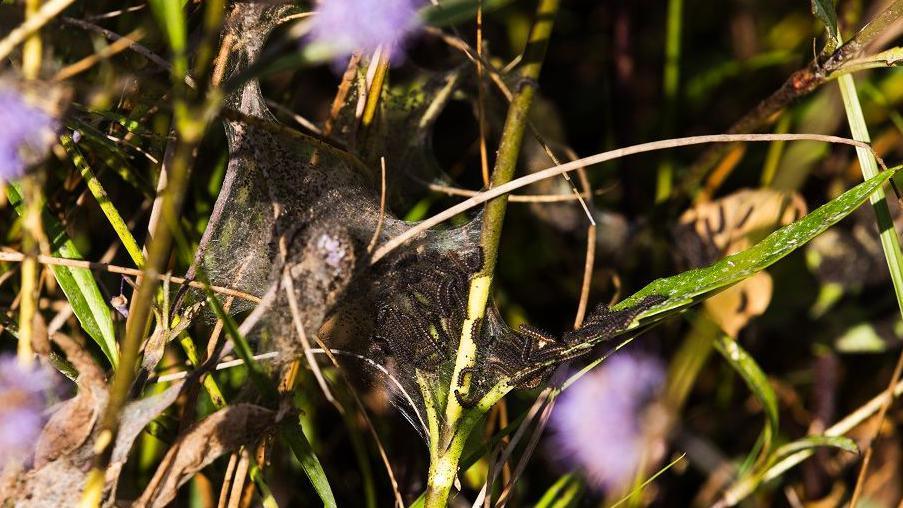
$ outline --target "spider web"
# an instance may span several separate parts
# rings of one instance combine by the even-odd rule
[[[284,361],[303,355],[298,324],[308,338],[318,337],[327,348],[341,352],[336,356],[344,370],[394,393],[393,402],[420,432],[424,390],[430,397],[442,397],[442,387],[448,387],[464,320],[469,280],[483,266],[479,240],[482,221],[478,213],[460,227],[428,231],[370,267],[367,247],[380,222],[378,167],[380,156],[387,159],[390,202],[378,241],[386,241],[414,226],[393,216],[391,207],[405,204],[430,181],[450,181],[439,168],[430,146],[432,128],[439,113],[469,75],[461,68],[442,73],[423,71],[413,81],[384,94],[378,120],[357,140],[354,113],[360,94],[354,85],[336,121],[334,136],[354,149],[355,158],[338,150],[261,127],[257,122],[227,121],[225,127],[230,153],[225,179],[195,262],[204,267],[212,283],[264,296],[264,303],[251,313],[253,325],[245,330],[261,352],[277,351]],[[473,331],[480,350],[477,366],[468,372],[476,396],[505,378],[518,387],[533,387],[543,380],[558,357],[565,360],[570,339],[586,341],[623,330],[637,312],[610,313],[601,308],[589,317],[590,328],[560,338],[529,327],[511,331],[491,304]],[[266,38],[291,7],[272,3],[236,2],[226,27],[236,42],[228,67],[228,76],[236,76],[263,53]],[[272,125],[278,123],[266,107],[257,81],[249,81],[228,98],[228,107]],[[230,311],[246,310],[248,305],[235,301]],[[282,283],[288,276],[291,288]]]

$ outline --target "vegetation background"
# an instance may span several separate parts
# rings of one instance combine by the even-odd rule
[[[545,0],[444,0],[406,40],[387,72],[386,90],[400,90],[430,72],[477,65],[459,49],[483,41],[482,54],[517,94],[536,85],[529,120],[562,161],[662,139],[709,134],[800,133],[870,140],[873,151],[833,142],[776,137],[648,152],[589,167],[573,181],[591,200],[586,211],[573,198],[574,183],[550,178],[517,192],[567,197],[557,202],[508,203],[492,291],[501,315],[512,328],[527,322],[546,330],[572,330],[597,303],[617,303],[650,283],[744,250],[827,202],[848,217],[807,245],[793,245],[781,262],[725,292],[659,322],[560,395],[558,414],[545,385],[512,392],[489,411],[466,448],[453,503],[534,506],[900,506],[903,501],[903,413],[882,394],[899,386],[903,320],[891,277],[903,281],[893,224],[903,222],[892,192],[879,230],[869,205],[854,212],[839,195],[878,173],[872,153],[894,166],[903,154],[903,73],[895,65],[902,61],[903,2],[882,0],[727,0],[567,0],[559,6],[539,78],[521,77],[518,64]],[[252,349],[217,308],[181,327],[167,315],[181,278],[159,293],[147,284],[145,319],[133,317],[142,268],[184,277],[194,258],[222,187],[230,154],[222,120],[247,121],[224,113],[215,63],[229,6],[219,2],[5,1],[0,4],[0,41],[11,41],[24,21],[42,19],[39,32],[2,54],[5,83],[62,124],[46,155],[23,175],[0,171],[0,349],[23,357],[23,336],[47,365],[80,377],[78,386],[61,378],[47,396],[42,422],[72,399],[91,417],[55,423],[58,436],[83,428],[93,437],[57,446],[53,460],[95,467],[87,477],[60,477],[54,496],[41,494],[40,463],[28,457],[8,463],[1,498],[11,505],[95,505],[111,491],[101,472],[118,466],[116,499],[184,506],[380,506],[419,503],[436,474],[437,445],[418,435],[392,403],[393,393],[382,383],[348,385],[330,362],[299,369],[293,390],[276,395],[280,375],[261,358],[258,367],[232,366],[204,378],[189,377],[184,392],[167,390],[166,374],[195,370],[222,333],[236,351],[223,360],[246,360]],[[477,191],[486,188],[480,146],[485,141],[488,168],[497,167],[509,104],[490,79],[459,89],[435,120],[428,145],[445,175],[422,174],[421,185],[391,212],[410,221],[423,220],[463,200],[447,187]],[[310,56],[311,39],[288,22],[269,38],[269,67],[252,69],[277,119],[307,139],[324,139],[348,60],[342,55]],[[133,432],[119,416],[126,401],[162,394],[167,398],[134,433],[127,461],[110,449],[88,447],[105,430]],[[517,176],[555,166],[529,132],[517,160]],[[125,364],[157,355],[135,385],[115,364],[118,348]],[[51,257],[99,261],[90,271],[59,273]],[[158,192],[162,160],[174,160],[172,193]],[[280,410],[300,415],[292,431],[266,421]],[[0,402],[13,408],[18,400],[0,371]],[[560,371],[575,372],[612,348],[604,346]],[[231,431],[230,407],[244,419],[231,441],[216,436]],[[740,278],[691,294],[696,304]],[[21,432],[15,425],[0,406],[0,432]],[[378,4],[362,2],[361,19],[380,16]],[[320,389],[321,374],[335,393],[341,412]],[[307,13],[323,6],[297,1],[294,12]],[[150,242],[148,232],[162,223],[163,239]],[[828,226],[837,220],[814,217],[808,226]],[[204,422],[224,428],[190,433]],[[197,459],[172,467],[173,455]],[[756,273],[771,263],[754,258]]]

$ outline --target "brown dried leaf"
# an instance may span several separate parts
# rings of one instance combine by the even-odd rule
[[[134,503],[133,507],[164,507],[175,498],[178,488],[187,481],[198,471],[205,467],[219,457],[236,449],[240,446],[257,441],[275,422],[275,413],[265,408],[250,404],[237,404],[219,410],[186,430],[170,448],[145,491]]]
[[[675,235],[679,252],[691,267],[706,266],[726,255],[742,251],[775,229],[791,223],[806,214],[807,208],[804,200],[799,194],[779,191],[772,189],[744,189],[714,201],[700,204],[686,211],[681,217],[675,231]]]
[[[8,502],[18,507],[44,508],[71,505],[74,496],[81,492],[94,455],[93,448],[97,435],[92,432],[98,415],[103,409],[108,398],[107,391],[80,387],[79,394],[69,401],[51,417],[42,434],[37,449],[34,467],[11,482],[4,483],[0,492],[0,504]],[[124,408],[120,423],[120,428],[106,477],[107,504],[111,504],[114,498],[119,474],[135,441],[146,425],[160,414],[175,401],[183,385],[179,383],[172,386],[162,393],[131,403]]]
[[[705,301],[704,306],[710,317],[724,332],[733,337],[737,336],[740,330],[746,326],[751,319],[764,313],[767,309],[771,299],[773,286],[771,276],[766,272],[762,271],[738,284],[733,286]]]
[[[705,266],[724,256],[742,251],[775,229],[795,221],[806,213],[806,204],[798,194],[768,189],[744,189],[715,201],[700,204],[681,215],[675,234],[679,254],[690,267]],[[707,300],[704,305],[712,319],[729,335],[736,337],[752,318],[765,312],[772,296],[772,278],[765,272],[760,272],[755,276],[742,282]]]
[[[106,404],[108,398],[106,392],[97,392],[87,387],[80,388],[76,396],[63,403],[60,408],[51,417],[45,426],[36,445],[34,464],[34,470],[42,469],[46,464],[71,453],[84,444],[91,434],[97,419]]]

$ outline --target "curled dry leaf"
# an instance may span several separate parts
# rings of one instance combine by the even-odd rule
[[[74,493],[81,492],[94,455],[93,447],[97,436],[95,425],[109,398],[102,372],[87,352],[72,339],[57,333],[53,339],[58,343],[68,359],[79,370],[77,395],[62,404],[45,425],[37,445],[33,466],[11,478],[4,474],[5,479],[0,488],[0,505],[41,508],[72,505]],[[107,475],[106,493],[108,504],[112,503],[119,474],[136,439],[147,425],[175,401],[184,384],[178,383],[159,394],[136,401],[126,406],[122,413],[119,432]]]
[[[164,507],[174,499],[179,487],[186,482],[198,471],[205,467],[219,457],[243,445],[255,442],[275,423],[275,413],[265,408],[250,404],[236,404],[219,410],[186,430],[171,447],[162,461],[150,483],[133,507]]]
[[[690,267],[705,266],[724,256],[739,252],[749,247],[775,229],[793,222],[803,216],[807,210],[804,200],[797,194],[768,189],[744,189],[717,200],[700,204],[684,213],[681,217],[675,231],[678,253],[684,263]],[[760,272],[755,276],[729,288],[705,302],[705,308],[713,320],[729,335],[734,336],[754,317],[763,313],[769,305],[772,293],[772,278],[765,272]]]

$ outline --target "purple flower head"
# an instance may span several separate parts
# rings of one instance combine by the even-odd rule
[[[660,389],[665,377],[661,363],[654,358],[636,355],[622,354],[612,357],[561,394],[550,418],[551,440],[553,455],[570,466],[582,469],[589,483],[601,490],[615,493],[631,483],[644,455],[647,442],[643,423],[644,410]]]
[[[346,57],[356,51],[371,53],[381,46],[387,49],[391,56],[397,57],[399,48],[407,38],[422,25],[417,13],[417,8],[423,0],[323,0],[313,18],[309,39],[311,43],[322,47],[338,58]]]
[[[47,394],[54,384],[54,376],[52,372],[36,364],[31,367],[22,366],[13,355],[2,355],[0,359],[0,451],[0,471],[8,460],[20,461],[27,459],[33,450],[41,431],[44,420],[43,413],[47,403]]]
[[[27,165],[41,158],[46,152],[59,126],[58,121],[40,108],[28,103],[22,95],[12,88],[0,86],[0,181],[14,179],[23,175]]]

